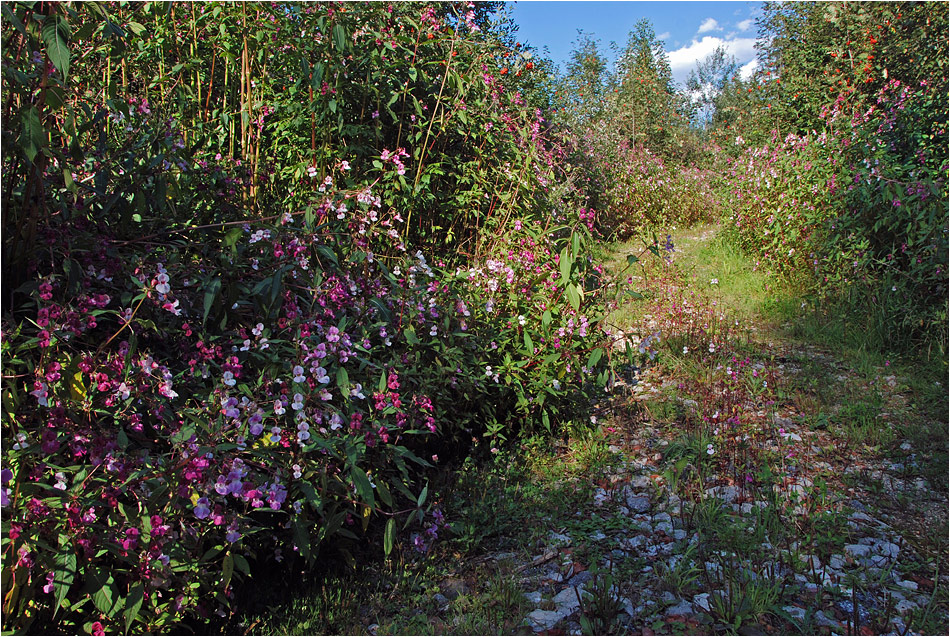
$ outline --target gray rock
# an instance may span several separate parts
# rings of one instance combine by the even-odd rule
[[[710,605],[709,601],[710,593],[702,593],[694,596],[692,602],[695,607],[707,612],[710,611]]]
[[[535,632],[539,632],[549,630],[562,619],[562,615],[557,611],[550,611],[537,609],[528,614],[527,618],[530,623],[532,628]]]
[[[794,421],[789,418],[776,415],[773,418],[773,423],[778,427],[787,429],[794,426]]]
[[[549,546],[571,546],[572,540],[570,536],[566,534],[551,532],[549,536]]]
[[[902,615],[910,611],[918,608],[918,605],[908,600],[904,599],[897,602],[894,607],[897,612]]]
[[[863,544],[849,544],[844,547],[845,552],[855,558],[865,557],[871,552],[871,547]]]
[[[448,577],[440,583],[440,587],[442,594],[450,600],[454,600],[460,595],[464,594],[466,595],[471,593],[471,589],[467,583],[461,579],[452,577]]]
[[[533,591],[524,594],[525,598],[532,604],[536,605],[541,603],[542,597],[542,593],[539,591]]]
[[[890,558],[897,558],[900,550],[900,547],[896,544],[889,542],[881,542],[876,547],[876,552],[883,556]]]
[[[630,510],[636,513],[645,513],[649,511],[651,507],[650,504],[650,500],[647,496],[631,494],[626,499],[626,503]]]
[[[446,597],[440,593],[436,593],[433,597],[433,599],[438,605],[440,609],[442,609],[448,606],[450,600]],[[539,594],[538,602],[540,602],[540,592]]]
[[[720,499],[729,504],[733,503],[739,497],[739,490],[733,486],[724,486],[711,487],[710,489],[706,489],[706,494],[711,497],[715,497]]]
[[[580,606],[578,599],[578,595],[583,596],[584,591],[582,586],[578,586],[576,593],[574,587],[568,586],[558,593],[553,599],[554,603],[558,606],[558,611],[563,612],[565,616],[570,614]]]
[[[786,606],[782,608],[793,620],[798,621],[802,621],[805,619],[806,613],[805,609],[800,607],[792,606]]]
[[[828,627],[837,630],[841,630],[842,627],[840,623],[824,614],[820,609],[814,613],[814,620],[817,626]]]
[[[673,533],[672,537],[678,541],[686,538],[687,534],[686,530],[680,529],[676,529]]]
[[[693,614],[693,609],[692,604],[684,600],[680,600],[677,604],[669,608],[665,612],[665,616],[688,616]]]
[[[607,537],[604,533],[600,531],[595,531],[589,538],[590,540],[595,541],[599,541],[605,539]]]
[[[897,583],[900,587],[913,591],[918,591],[918,585],[915,581],[903,580]]]
[[[641,475],[633,478],[629,483],[631,487],[638,490],[642,490],[650,488],[653,485],[649,477]]]
[[[593,579],[593,576],[590,571],[583,571],[576,574],[568,580],[567,584],[568,588],[581,587]]]

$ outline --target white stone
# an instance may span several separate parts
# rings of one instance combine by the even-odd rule
[[[915,581],[903,580],[899,582],[898,581],[898,585],[906,589],[914,591],[918,591],[918,585]]]
[[[539,591],[533,591],[531,592],[525,593],[525,598],[532,604],[536,605],[541,603],[542,597],[542,593]]]
[[[539,632],[551,629],[556,623],[562,619],[562,615],[555,611],[549,611],[537,609],[528,614],[528,618],[535,632]]]
[[[550,541],[551,539],[550,545],[555,546],[570,546],[572,541],[569,535],[553,532],[549,536]]]
[[[782,609],[794,620],[798,621],[802,621],[805,619],[806,613],[805,609],[799,607],[793,606],[786,606]]]
[[[853,557],[863,557],[867,556],[870,552],[870,547],[865,545],[857,544],[849,544],[844,547],[845,552]]]
[[[690,615],[694,612],[692,606],[689,602],[681,601],[678,604],[669,608],[665,612],[666,616],[673,616],[677,615],[684,616]]]
[[[900,550],[900,547],[896,544],[889,542],[882,542],[876,546],[876,551],[882,555],[891,558],[897,558]]]
[[[708,612],[711,609],[709,601],[710,593],[701,593],[703,594],[698,594],[693,597],[693,603],[696,607]]]

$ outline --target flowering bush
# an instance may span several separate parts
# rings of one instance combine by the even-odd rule
[[[37,53],[28,62],[4,54],[10,80],[3,90],[19,110],[2,156],[15,188],[5,192],[4,261],[2,474],[4,629],[102,633],[164,630],[232,612],[240,581],[280,562],[313,566],[319,554],[340,539],[376,542],[384,555],[405,539],[424,552],[446,523],[436,503],[427,502],[426,475],[446,449],[462,450],[484,436],[495,446],[529,428],[556,430],[611,381],[608,337],[600,325],[614,287],[588,255],[595,216],[578,189],[561,187],[565,143],[543,131],[542,105],[527,103],[529,55],[501,47],[496,35],[482,34],[474,9],[423,5],[254,5],[255,32],[242,31],[244,6],[171,6],[154,20],[155,35],[182,42],[190,34],[193,48],[161,51],[146,40],[125,58],[126,44],[147,32],[132,8],[87,4],[76,10],[54,3],[44,15],[24,6],[4,7],[4,36]],[[174,60],[191,70],[157,94],[137,80]],[[130,74],[122,93],[95,61]],[[239,78],[226,51],[243,50]],[[212,95],[226,105],[211,111]]]
[[[923,85],[915,89],[893,80],[880,89],[873,103],[866,106],[843,95],[824,112],[826,128],[821,134],[791,135],[761,147],[751,148],[734,161],[728,173],[736,206],[730,226],[740,245],[758,256],[764,266],[786,277],[812,273],[801,280],[824,296],[846,296],[859,306],[869,300],[872,307],[887,308],[885,312],[871,312],[880,340],[901,348],[923,341],[945,347],[945,335],[939,335],[946,320],[947,262],[947,165],[944,151],[947,137],[946,123],[934,119],[940,112],[939,100]]]
[[[400,216],[383,213],[379,199],[369,190],[336,191],[302,213],[282,215],[276,224],[233,225],[219,239],[143,255],[132,248],[82,252],[39,280],[30,322],[4,327],[4,357],[12,373],[3,386],[9,427],[4,429],[4,551],[15,558],[3,566],[13,590],[7,604],[24,628],[36,616],[78,627],[92,616],[109,628],[154,630],[185,617],[227,610],[235,579],[256,565],[296,554],[312,563],[323,541],[336,535],[355,538],[375,519],[385,520],[384,551],[391,550],[398,516],[422,523],[429,514],[420,480],[433,458],[431,438],[463,440],[489,432],[500,440],[535,422],[551,427],[571,416],[586,392],[607,383],[604,335],[597,325],[604,292],[596,267],[583,255],[582,233],[516,224],[505,253],[472,267],[446,271],[429,264],[423,254],[380,257],[399,248]],[[63,256],[83,244],[81,235],[50,231],[49,248]],[[96,231],[85,236],[109,244],[109,237]]]

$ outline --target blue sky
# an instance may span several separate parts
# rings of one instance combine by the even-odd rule
[[[664,42],[675,80],[683,86],[691,69],[719,45],[724,45],[743,67],[744,75],[751,73],[755,65],[754,45],[756,34],[755,18],[761,11],[761,2],[745,2],[625,1],[511,1],[514,21],[519,25],[518,39],[531,45],[540,51],[548,47],[551,59],[563,69],[580,29],[599,39],[602,51],[611,56],[608,45],[612,41],[623,47],[630,31],[639,19],[646,18],[651,22],[658,37]]]

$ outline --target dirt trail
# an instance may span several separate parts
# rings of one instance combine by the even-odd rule
[[[922,454],[894,423],[900,418],[922,418],[911,409],[902,379],[887,373],[860,373],[822,348],[784,338],[779,327],[754,314],[733,277],[749,279],[751,267],[738,261],[714,263],[701,261],[717,234],[713,226],[676,237],[677,249],[635,281],[649,297],[634,313],[620,313],[618,336],[654,360],[632,376],[611,402],[619,462],[603,484],[594,488],[591,518],[617,521],[584,535],[552,532],[532,563],[519,565],[524,590],[534,609],[525,618],[535,633],[617,632],[639,634],[667,633],[820,634],[905,634],[946,623],[946,487],[924,478]]]

